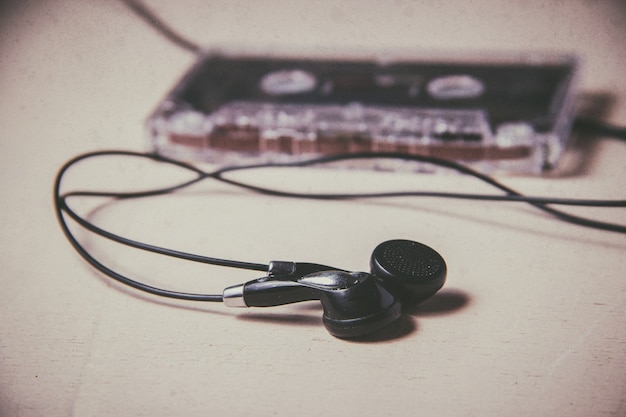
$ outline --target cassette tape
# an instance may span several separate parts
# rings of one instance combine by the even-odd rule
[[[147,134],[152,151],[171,157],[222,164],[286,161],[342,153],[367,152],[394,152],[435,156],[469,164],[480,170],[491,172],[540,173],[555,166],[568,141],[573,112],[574,80],[578,63],[571,56],[546,59],[454,62],[449,60],[415,61],[315,60],[311,59],[208,56],[199,60],[162,101],[146,121]],[[400,167],[400,161],[383,167],[392,169]]]

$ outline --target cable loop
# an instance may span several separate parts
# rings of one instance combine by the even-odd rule
[[[345,200],[402,197],[420,197],[465,199],[484,201],[502,201],[527,203],[563,221],[587,227],[626,234],[626,226],[582,217],[561,211],[548,205],[590,206],[597,207],[626,207],[626,200],[593,200],[526,196],[488,176],[456,162],[435,157],[392,153],[362,153],[334,155],[295,162],[242,165],[221,168],[211,172],[204,171],[194,165],[155,154],[116,150],[89,152],[73,158],[60,169],[54,182],[54,203],[56,215],[62,229],[71,244],[84,259],[99,271],[120,282],[140,290],[166,297],[199,301],[222,301],[222,296],[217,294],[199,294],[179,292],[153,287],[120,274],[101,263],[84,247],[72,233],[67,223],[66,216],[88,231],[107,239],[134,248],[180,259],[220,266],[261,271],[267,271],[269,265],[216,258],[183,252],[129,239],[100,228],[77,213],[69,204],[69,199],[103,197],[121,199],[144,198],[173,193],[202,181],[211,179],[253,192],[278,197],[327,200]],[[226,177],[228,173],[238,171],[250,171],[267,168],[292,168],[327,164],[333,162],[359,159],[391,159],[426,163],[447,168],[471,176],[500,190],[503,194],[481,194],[411,191],[368,193],[308,193],[285,191],[251,184]],[[194,178],[166,187],[130,192],[122,192],[87,190],[78,190],[61,193],[62,182],[69,169],[81,161],[106,156],[121,156],[141,158],[179,167],[194,174]]]

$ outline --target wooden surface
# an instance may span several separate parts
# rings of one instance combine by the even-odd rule
[[[116,285],[87,267],[64,239],[52,213],[52,180],[62,163],[81,152],[105,148],[144,149],[142,121],[193,60],[192,55],[171,45],[118,2],[55,1],[3,3],[0,16],[0,175],[2,243],[0,254],[0,416],[17,416],[322,415],[555,416],[626,416],[625,236],[563,224],[521,205],[398,199],[374,202],[329,203],[262,198],[213,184],[202,185],[195,194],[107,206],[91,214],[103,225],[132,236],[183,250],[256,262],[289,259],[323,263],[355,270],[367,269],[371,250],[385,239],[410,238],[437,248],[449,265],[448,281],[443,291],[371,341],[349,342],[333,338],[323,329],[320,306],[310,303],[265,310],[232,311],[223,306],[164,301]],[[580,82],[585,97],[606,98],[603,119],[624,124],[626,117],[626,30],[626,8],[622,1],[516,2],[376,2],[200,1],[148,1],[155,11],[186,35],[209,47],[319,55],[396,53],[417,57],[421,51],[573,51],[584,59]],[[575,175],[544,178],[504,178],[510,184],[530,194],[582,197],[624,197],[626,145],[602,138],[588,148],[584,167]],[[163,285],[212,292],[259,276],[254,273],[176,263],[104,244],[86,235],[87,242],[107,260],[135,276]],[[273,184],[361,185],[483,190],[477,183],[461,177],[302,170],[287,176],[269,171],[258,178]],[[73,181],[128,181],[128,174],[143,181],[165,180],[169,173],[139,171],[121,164],[106,168],[87,166]],[[584,209],[577,212],[626,223],[624,210]]]

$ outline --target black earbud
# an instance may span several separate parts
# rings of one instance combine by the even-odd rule
[[[399,296],[405,306],[418,303],[434,295],[445,283],[447,272],[447,268],[444,260],[438,252],[426,245],[408,240],[392,240],[380,244],[374,249],[370,261],[371,272],[382,279],[390,285],[393,292]]]
[[[409,306],[430,297],[443,286],[446,276],[446,265],[442,257],[430,247],[410,240],[391,240],[378,245],[371,256],[371,273],[346,271],[320,264],[271,261],[268,276],[226,288],[223,293],[224,304],[231,307],[265,307],[319,299],[324,309],[323,321],[327,329],[332,335],[343,338],[360,337],[380,330],[400,317],[402,306]]]
[[[357,337],[375,332],[385,327],[400,317],[401,313],[401,303],[381,281],[371,274],[357,272],[349,273],[338,271],[329,271],[318,275],[329,274],[335,279],[345,280],[351,283],[347,287],[335,290],[326,290],[321,292],[320,297],[324,312],[323,321],[326,328],[332,335],[342,338]]]

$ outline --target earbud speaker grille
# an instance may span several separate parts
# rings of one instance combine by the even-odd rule
[[[413,279],[428,278],[440,274],[443,265],[443,261],[440,255],[430,247],[413,241],[405,240],[392,240],[380,245],[377,249],[376,256],[380,264],[385,270],[394,275],[401,275],[409,279]]]

